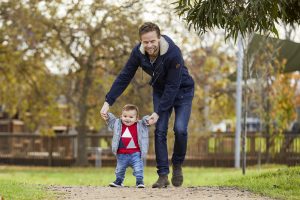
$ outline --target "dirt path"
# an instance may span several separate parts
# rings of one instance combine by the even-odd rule
[[[117,200],[121,199],[136,200],[141,200],[145,199],[154,200],[180,200],[184,199],[193,200],[244,200],[248,199],[253,200],[271,200],[271,198],[263,197],[254,194],[247,191],[239,190],[234,188],[222,187],[183,187],[179,188],[171,187],[160,189],[154,189],[150,188],[138,189],[133,187],[115,188],[107,187],[85,186],[52,186],[48,189],[55,192],[59,200]]]

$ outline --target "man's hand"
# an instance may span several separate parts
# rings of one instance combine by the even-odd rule
[[[151,125],[155,124],[157,121],[159,117],[159,115],[158,114],[154,112],[154,114],[153,112],[151,116],[149,116],[148,120],[148,124]]]
[[[108,116],[109,104],[106,102],[105,101],[100,111],[100,113],[101,117],[105,120],[108,120]]]

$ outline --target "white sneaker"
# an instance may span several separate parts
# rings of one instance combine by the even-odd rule
[[[143,184],[139,184],[135,187],[140,188],[145,188],[145,185]]]
[[[120,184],[116,182],[113,182],[108,185],[111,187],[123,187],[124,185],[122,183]]]

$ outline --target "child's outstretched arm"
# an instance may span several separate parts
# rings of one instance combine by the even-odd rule
[[[114,129],[114,125],[117,118],[111,113],[108,113],[108,119],[106,121],[107,124],[109,129],[112,130]]]
[[[149,120],[150,116],[148,115],[146,116],[144,116],[140,121],[141,126],[139,134],[141,134],[141,145],[142,143],[141,154],[142,158],[145,158],[147,154],[149,146],[149,125],[150,127]]]
[[[143,125],[146,126],[150,126],[149,123],[149,117],[151,116],[147,115],[143,117],[142,120],[141,120]]]

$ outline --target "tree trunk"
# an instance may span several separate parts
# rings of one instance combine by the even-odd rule
[[[78,166],[88,166],[88,161],[86,151],[86,136],[85,138],[86,134],[86,128],[81,122],[78,128],[78,134],[77,138],[78,142],[77,155],[77,159],[75,165]]]
[[[79,166],[87,166],[88,162],[86,150],[87,149],[86,144],[86,132],[88,131],[86,123],[87,119],[88,107],[87,102],[89,91],[89,89],[92,83],[92,73],[93,65],[91,64],[86,64],[86,66],[82,66],[83,69],[85,69],[85,74],[82,86],[82,90],[80,93],[80,97],[78,103],[79,116],[78,137],[77,136],[78,142],[77,156],[76,165]]]

